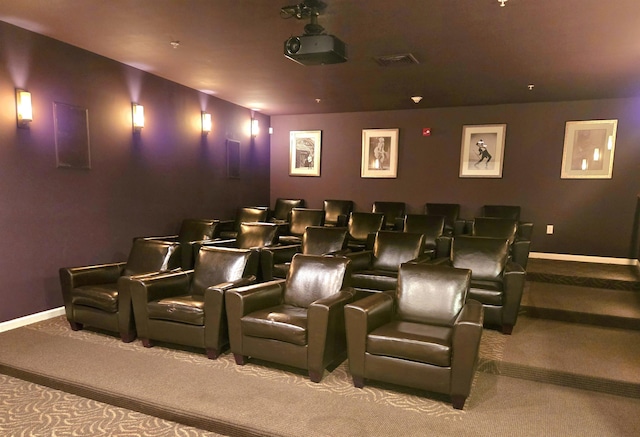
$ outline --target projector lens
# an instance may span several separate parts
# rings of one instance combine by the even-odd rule
[[[293,54],[297,53],[300,49],[301,45],[301,40],[297,37],[291,37],[286,41],[286,45],[285,45],[287,53],[292,54]]]

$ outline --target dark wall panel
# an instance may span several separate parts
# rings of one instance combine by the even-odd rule
[[[269,200],[269,136],[265,128],[256,139],[249,138],[248,129],[251,114],[249,110],[85,51],[0,22],[0,104],[3,109],[0,113],[0,239],[4,246],[0,258],[4,273],[0,296],[0,322],[62,305],[57,273],[59,267],[126,260],[134,236],[175,234],[182,219],[188,217],[232,218],[237,206],[247,204],[267,204]],[[53,101],[88,108],[92,170],[56,168],[55,142],[53,124]],[[16,129],[14,88],[25,88],[31,92],[34,106],[34,120],[29,130]],[[226,169],[226,138],[237,139],[241,144],[241,179],[228,179]],[[133,135],[131,125],[131,101],[145,105],[146,125],[139,136]],[[204,139],[200,132],[200,110],[212,113],[213,131]],[[269,126],[269,117],[257,113],[262,126]]]
[[[354,199],[357,210],[369,211],[374,200],[397,200],[406,202],[411,212],[422,212],[425,202],[448,202],[461,204],[464,218],[474,218],[483,204],[510,204],[522,206],[522,219],[535,222],[532,250],[541,252],[627,258],[632,258],[632,238],[636,199],[640,186],[640,99],[617,99],[611,100],[526,104],[415,110],[272,117],[273,133],[271,143],[271,197],[302,197],[313,207],[321,207],[324,198]],[[619,119],[612,180],[569,180],[560,178],[565,125],[566,120]],[[458,178],[463,125],[498,124],[507,123],[503,175],[501,179]],[[400,128],[398,175],[397,179],[364,179],[360,177],[361,143],[362,130],[371,128]],[[321,177],[288,177],[289,130],[322,130],[322,150]],[[547,223],[555,226],[554,235],[545,235]],[[432,128],[431,137],[422,137],[424,127]]]

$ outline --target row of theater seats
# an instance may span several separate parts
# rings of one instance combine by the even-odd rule
[[[426,249],[424,233],[377,230],[373,235],[371,250],[348,249],[349,227],[307,226],[299,244],[277,245],[284,223],[240,223],[235,239],[208,239],[193,246],[165,237],[135,239],[127,263],[59,269],[67,319],[74,331],[86,325],[120,333],[122,341],[132,341],[137,335],[148,348],[157,341],[203,348],[213,359],[230,344],[237,363],[242,364],[251,356],[307,369],[313,381],[319,381],[325,368],[344,351],[345,338],[349,338],[349,365],[356,386],[362,386],[367,377],[451,394],[455,408],[463,407],[473,373],[483,324],[510,333],[516,319],[524,282],[524,269],[510,259],[509,239],[466,236],[452,237],[448,257],[438,257]],[[274,279],[276,257],[285,262],[280,271],[286,278]],[[193,269],[184,269],[185,250],[192,254]],[[273,262],[273,271],[267,275],[260,267]],[[292,257],[274,254],[284,247]],[[216,228],[218,221],[211,221],[210,227]]]

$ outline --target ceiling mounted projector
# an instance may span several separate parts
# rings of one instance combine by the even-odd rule
[[[312,0],[307,0],[297,5],[281,7],[281,16],[284,18],[290,18],[294,17],[298,19],[306,18],[310,18],[310,23],[304,26],[304,35],[290,37],[284,43],[284,56],[302,65],[317,65],[343,63],[347,61],[346,50],[346,46],[344,42],[332,35],[328,35],[324,33],[324,28],[318,24],[317,19],[320,13],[326,6],[323,2]]]

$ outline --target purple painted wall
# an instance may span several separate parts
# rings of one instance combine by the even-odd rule
[[[247,130],[251,115],[249,110],[74,47],[0,22],[0,145],[0,240],[4,246],[0,256],[4,282],[0,290],[0,322],[60,306],[62,302],[57,268],[125,260],[134,236],[175,234],[182,219],[189,217],[233,218],[236,206],[247,204],[269,204],[269,134],[264,128],[256,139],[251,139]],[[88,108],[92,170],[57,168],[53,118],[53,101]],[[15,87],[31,91],[34,107],[34,120],[29,130],[15,128]],[[226,174],[226,138],[239,140],[241,144],[241,179],[227,179]],[[145,105],[146,125],[138,139],[133,136],[131,126],[131,101]],[[213,131],[203,140],[200,131],[200,114],[203,109],[213,114]],[[256,113],[262,127],[269,126],[269,117]]]
[[[626,258],[635,258],[633,231],[637,194],[640,190],[640,99],[614,99],[608,100],[565,102],[374,112],[272,117],[271,162],[271,201],[278,197],[302,197],[310,207],[321,207],[325,198],[352,199],[358,211],[370,211],[374,200],[395,200],[407,202],[410,212],[421,213],[426,202],[461,203],[463,218],[474,218],[483,204],[509,204],[522,206],[522,219],[534,222],[533,251],[541,252]],[[565,125],[566,120],[619,119],[612,179],[572,180],[560,178]],[[507,123],[503,173],[502,179],[478,179],[458,178],[463,125],[498,124]],[[398,175],[397,179],[364,179],[360,177],[362,130],[372,128],[400,128]],[[321,177],[288,177],[290,130],[322,130]],[[554,235],[545,235],[547,223],[555,226]],[[424,127],[432,128],[431,137],[422,137]]]

